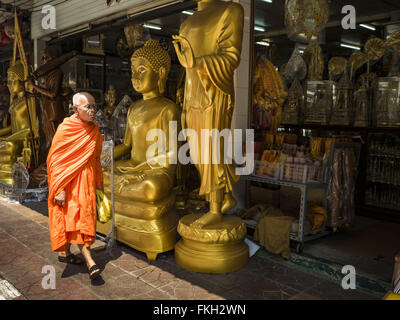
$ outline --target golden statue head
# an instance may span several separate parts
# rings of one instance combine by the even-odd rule
[[[23,91],[24,72],[24,68],[21,62],[18,59],[15,64],[9,67],[7,73],[8,74],[7,79],[7,85],[9,89],[11,97],[12,96],[13,96],[22,91]]]
[[[164,50],[156,40],[148,40],[144,46],[134,52],[131,58],[132,72],[132,84],[136,91],[140,93],[146,93],[158,89],[160,94],[164,93],[166,80],[170,69],[171,61],[169,54]]]

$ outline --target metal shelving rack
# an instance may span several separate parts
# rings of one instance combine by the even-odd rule
[[[250,182],[252,181],[275,185],[292,187],[300,189],[301,193],[299,219],[299,226],[298,233],[290,233],[290,239],[297,242],[296,250],[297,254],[302,252],[305,242],[319,238],[320,238],[334,232],[326,229],[326,220],[323,224],[321,231],[315,234],[307,235],[304,234],[304,226],[307,214],[307,195],[309,190],[314,189],[325,189],[325,196],[322,205],[328,213],[328,206],[329,184],[333,159],[334,150],[337,148],[348,147],[354,147],[356,152],[356,163],[358,164],[360,156],[360,143],[336,142],[332,142],[327,164],[327,171],[325,179],[326,183],[301,183],[274,179],[261,176],[253,175],[243,176],[246,180],[246,207],[249,208],[251,203]],[[357,169],[355,172],[355,180],[357,173]],[[249,224],[248,227],[255,228]]]
[[[332,232],[325,229],[326,222],[324,222],[321,232],[311,235],[304,235],[304,226],[306,218],[307,210],[307,195],[309,190],[314,189],[325,189],[325,198],[323,202],[323,206],[327,211],[327,198],[328,184],[324,183],[299,183],[287,181],[273,179],[254,175],[249,175],[245,176],[246,182],[246,207],[250,207],[251,198],[249,184],[250,186],[250,181],[265,183],[275,185],[292,187],[300,189],[301,193],[300,203],[299,222],[299,226],[298,233],[290,233],[290,239],[294,241],[298,242],[296,248],[296,252],[301,252],[303,248],[304,242],[312,240],[318,238],[322,237],[331,233]]]

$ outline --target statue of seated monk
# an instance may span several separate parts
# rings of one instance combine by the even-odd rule
[[[130,153],[130,160],[116,161],[114,171],[114,190],[117,233],[117,239],[137,249],[146,253],[149,260],[155,260],[158,253],[172,250],[177,240],[176,228],[178,220],[174,209],[175,205],[175,195],[172,189],[174,184],[176,165],[168,163],[172,154],[159,154],[156,149],[149,157],[157,161],[148,161],[150,146],[155,144],[154,140],[146,142],[146,136],[151,129],[160,129],[166,134],[166,150],[169,151],[169,121],[179,121],[179,109],[175,103],[162,96],[170,66],[170,58],[167,52],[154,40],[149,40],[143,47],[135,51],[131,58],[132,70],[132,84],[135,90],[143,95],[143,99],[133,103],[128,110],[126,130],[123,144],[115,147],[114,152],[114,159]],[[110,176],[108,172],[104,172],[104,182],[106,194],[110,195]],[[156,160],[163,156],[167,158],[165,163]]]
[[[9,111],[11,118],[11,125],[0,130],[0,180],[8,184],[14,184],[11,173],[13,164],[22,156],[22,161],[26,167],[30,167],[30,156],[26,157],[24,155],[31,155],[33,147],[32,145],[31,128],[32,128],[35,141],[37,141],[39,136],[39,126],[38,119],[36,115],[35,98],[32,96],[25,97],[26,93],[24,89],[24,69],[19,60],[14,65],[9,67],[8,72],[7,84],[10,92],[10,104]]]

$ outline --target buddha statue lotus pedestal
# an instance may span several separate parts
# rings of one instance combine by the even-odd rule
[[[244,15],[242,6],[236,3],[213,0],[198,0],[198,10],[184,21],[177,36],[173,36],[173,43],[180,63],[186,70],[184,101],[181,120],[183,128],[196,132],[197,137],[201,137],[202,130],[219,130],[230,129],[234,103],[234,87],[233,74],[239,64],[242,45]],[[210,139],[208,147],[203,139],[188,138],[191,156],[201,179],[199,194],[204,196],[210,204],[210,211],[200,215],[192,214],[185,216],[179,221],[178,232],[182,238],[175,247],[175,258],[177,263],[184,268],[197,272],[214,273],[226,273],[238,270],[247,264],[249,257],[248,246],[242,242],[246,232],[246,226],[240,218],[223,214],[237,206],[232,194],[233,185],[239,178],[232,163],[224,160],[224,140],[219,145]],[[220,158],[215,164],[215,156]]]
[[[175,261],[182,267],[189,270],[197,272],[223,274],[239,270],[247,265],[249,257],[249,248],[243,241],[246,234],[246,225],[239,217],[231,215],[224,216],[222,222],[205,226],[202,228],[196,228],[191,226],[192,223],[201,218],[202,214],[189,214],[180,219],[178,226],[178,232],[182,238],[175,246]]]

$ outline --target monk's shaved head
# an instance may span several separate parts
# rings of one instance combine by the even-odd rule
[[[86,92],[78,92],[80,93],[76,93],[73,97],[73,109],[75,113],[81,120],[85,122],[89,122],[93,121],[96,113],[97,112],[94,97],[90,94]]]
[[[78,92],[80,93],[76,93],[73,97],[73,105],[75,106],[79,106],[83,104],[93,104],[95,103],[95,99],[94,98],[90,93],[86,92]]]

